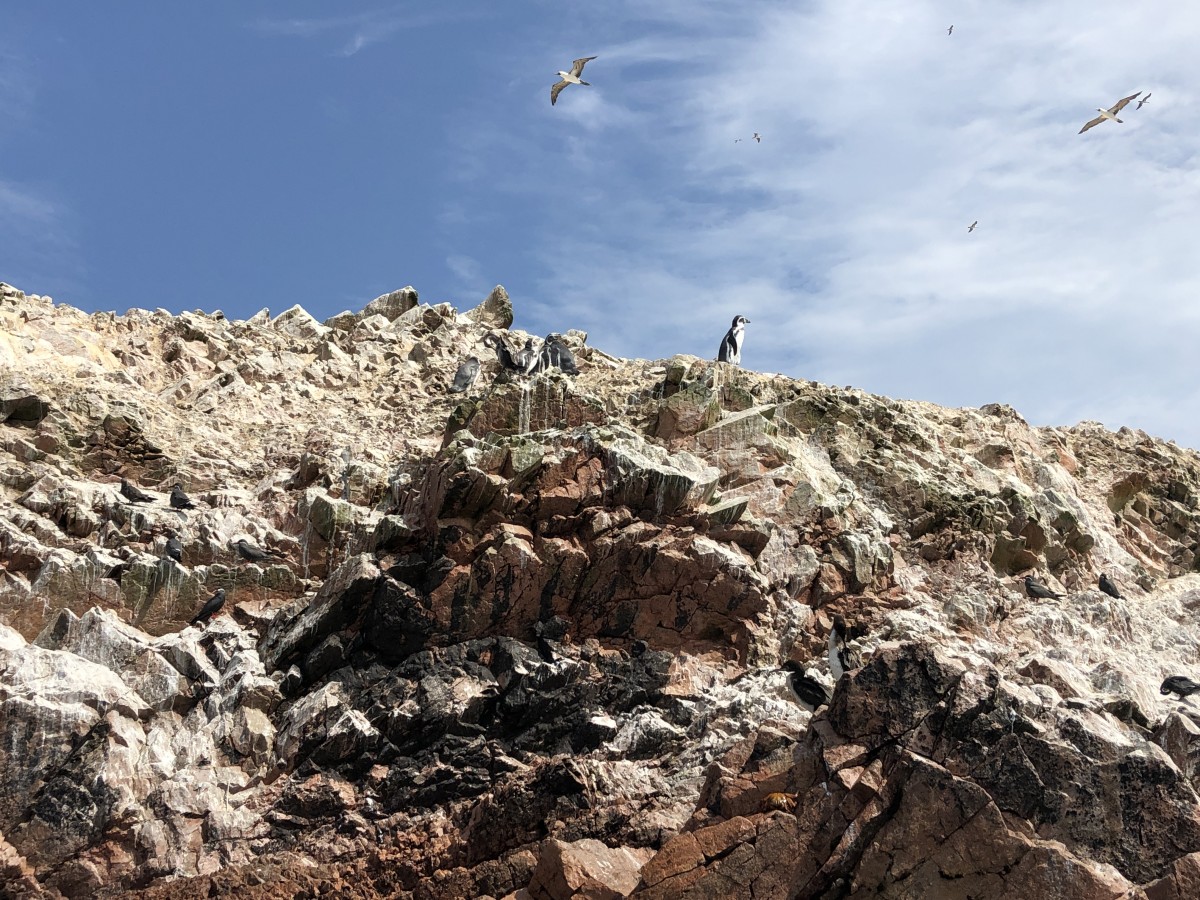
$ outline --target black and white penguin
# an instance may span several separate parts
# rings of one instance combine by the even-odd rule
[[[734,317],[731,327],[723,339],[716,360],[734,365],[740,365],[740,356],[744,337],[745,325],[750,324],[749,320],[739,315]]]
[[[451,385],[448,390],[451,393],[462,393],[470,389],[479,373],[480,365],[478,358],[471,356],[458,369]]]
[[[849,637],[849,630],[844,617],[835,613],[828,640],[828,660],[831,675],[836,683],[844,673],[860,666],[861,662],[857,654],[850,650],[846,643]]]
[[[537,353],[535,346],[535,338],[529,337],[526,342],[523,349],[518,352],[515,358],[515,362],[523,370],[527,369],[536,357]]]
[[[1182,675],[1174,675],[1166,678],[1160,688],[1160,694],[1165,695],[1175,693],[1182,700],[1195,693],[1200,691],[1200,684]]]
[[[1115,583],[1110,580],[1106,574],[1102,573],[1099,580],[1099,589],[1106,594],[1116,599],[1122,600],[1124,599]]]
[[[203,622],[207,623],[212,617],[217,612],[221,609],[225,601],[225,590],[222,588],[216,591],[191,621],[190,624],[193,625]]]
[[[813,710],[830,702],[830,695],[827,689],[819,680],[808,674],[798,662],[788,660],[783,664],[782,668],[789,673],[789,683],[792,690],[800,702]]]
[[[556,333],[549,333],[543,342],[540,351],[535,355],[531,354],[525,369],[525,374],[532,374],[553,368],[557,368],[568,374],[577,375],[579,371],[572,353],[563,340],[562,336]],[[527,344],[524,352],[532,350],[531,344]]]
[[[525,366],[519,365],[503,338],[498,334],[493,332],[486,335],[483,340],[484,344],[495,349],[499,362],[504,370],[515,372],[524,372]]]

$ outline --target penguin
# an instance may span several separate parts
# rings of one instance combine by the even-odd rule
[[[458,368],[452,384],[447,391],[451,393],[463,393],[470,389],[479,373],[480,365],[478,358],[472,356]]]
[[[823,684],[804,670],[798,662],[789,660],[783,664],[782,668],[789,673],[789,683],[798,700],[804,705],[814,710],[823,705],[828,705],[830,698],[829,692]]]
[[[861,663],[858,655],[849,649],[846,644],[849,630],[843,616],[835,613],[828,640],[828,659],[830,672],[835,682],[846,672],[859,667]]]
[[[483,338],[484,344],[495,349],[499,361],[504,370],[516,372],[523,372],[525,367],[517,363],[503,338],[492,331]]]
[[[207,623],[212,617],[216,613],[221,609],[225,601],[225,590],[222,588],[217,590],[214,594],[204,605],[189,624],[194,625],[202,622]]]
[[[535,338],[528,338],[524,347],[515,357],[516,364],[521,367],[522,371],[528,368],[533,360],[538,355],[535,346]]]
[[[176,482],[173,486],[170,494],[169,501],[171,507],[178,510],[195,509],[195,505],[183,490],[181,483]]]
[[[1171,675],[1164,680],[1160,688],[1160,694],[1165,695],[1176,693],[1182,701],[1191,695],[1200,691],[1200,684],[1182,675]]]
[[[149,503],[153,502],[153,498],[142,491],[126,479],[122,476],[120,484],[120,494],[132,503]]]
[[[1041,599],[1062,599],[1062,595],[1053,591],[1045,585],[1033,578],[1033,575],[1027,575],[1024,580],[1025,587],[1027,594],[1030,598]]]
[[[546,357],[548,364],[553,366],[568,374],[578,375],[580,371],[577,366],[573,355],[563,340],[562,336],[556,333],[550,333],[543,344],[542,354]]]
[[[717,359],[718,361],[740,366],[740,357],[744,336],[745,325],[750,324],[749,320],[739,315],[734,317],[731,327],[723,339],[720,346]]]
[[[1105,573],[1101,573],[1099,581],[1099,589],[1106,594],[1116,599],[1120,600],[1124,599],[1115,583],[1110,580]]]

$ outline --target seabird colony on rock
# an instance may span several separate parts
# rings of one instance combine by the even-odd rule
[[[586,63],[597,58],[593,56],[574,60],[570,73],[562,71],[557,72],[561,79],[551,87],[551,100],[552,106],[556,103],[558,96],[567,85],[572,84],[590,86],[588,82],[579,79]]]

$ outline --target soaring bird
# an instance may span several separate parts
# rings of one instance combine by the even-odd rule
[[[471,387],[479,373],[480,365],[478,358],[471,356],[457,370],[453,382],[448,391],[452,393],[461,393],[466,391]]]
[[[789,660],[783,664],[783,669],[789,672],[789,683],[793,691],[801,702],[814,710],[820,706],[830,703],[830,694],[823,684],[804,670],[799,663]]]
[[[176,532],[170,530],[166,544],[165,551],[166,556],[178,562],[182,563],[183,555],[183,549],[182,544],[178,537]]]
[[[1101,573],[1099,581],[1099,589],[1106,594],[1116,599],[1124,599],[1115,583],[1110,580],[1105,573]]]
[[[1153,93],[1148,93],[1145,97],[1139,100],[1135,109],[1139,109],[1148,102]]]
[[[1062,595],[1056,593],[1042,583],[1035,579],[1031,575],[1027,575],[1024,580],[1025,589],[1029,597],[1040,599],[1062,599]]]
[[[735,365],[740,365],[740,355],[744,337],[745,326],[751,321],[739,315],[734,317],[731,327],[722,340],[719,350],[717,360]]]
[[[234,545],[239,556],[243,559],[250,562],[259,562],[271,559],[279,558],[280,554],[276,551],[270,550],[265,550],[249,542],[245,538],[241,538]]]
[[[138,487],[129,482],[127,478],[122,477],[120,485],[120,494],[132,503],[148,503],[153,502],[153,498],[139,489]]]
[[[590,85],[589,83],[580,79],[583,70],[586,63],[598,57],[593,56],[574,60],[570,73],[562,71],[556,72],[562,80],[554,84],[551,89],[551,101],[554,106],[560,92],[569,84]]]
[[[1100,115],[1084,124],[1079,133],[1082,134],[1094,126],[1099,124],[1107,119],[1110,119],[1118,123],[1123,123],[1118,117],[1119,112],[1131,101],[1137,98],[1141,92],[1139,92],[1121,99],[1113,106],[1106,110],[1102,108],[1096,108]]]
[[[757,143],[761,143],[762,138],[759,133],[755,132],[752,137]]]
[[[1185,699],[1192,694],[1200,691],[1200,684],[1182,675],[1174,675],[1166,678],[1160,688],[1160,694],[1165,695],[1173,693],[1178,695],[1181,700]]]
[[[212,617],[216,613],[221,609],[225,601],[225,590],[220,587],[214,594],[204,605],[189,624],[193,625],[203,622],[208,622]]]
[[[947,32],[948,35],[952,35],[953,29],[954,29],[954,25],[950,25]]]
[[[194,504],[183,490],[181,483],[176,482],[173,486],[170,494],[169,501],[171,507],[178,510],[192,509],[196,508]]]
[[[978,224],[977,220],[972,223],[968,227],[967,231],[970,233],[974,231]]]

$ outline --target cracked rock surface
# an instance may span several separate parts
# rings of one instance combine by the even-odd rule
[[[300,307],[235,322],[216,312],[88,314],[0,284],[0,772],[0,895],[18,897],[704,898],[1189,898],[1200,892],[1200,728],[1193,706],[1157,691],[1166,674],[1200,678],[1200,455],[1129,429],[1032,427],[1003,403],[957,410],[738,369],[682,355],[653,361],[616,359],[566,333],[581,373],[502,374],[489,333],[518,351],[530,336],[512,329],[514,300],[499,286],[470,310],[424,303],[407,287],[319,323]],[[825,654],[836,615],[849,621],[850,671],[834,681]],[[813,712],[790,691],[788,661],[831,692],[831,702]],[[459,363],[474,354],[484,370],[465,396],[446,392]],[[219,587],[227,602],[207,625],[188,624]],[[1029,599],[1024,575],[1046,582],[1062,599]],[[166,500],[178,482],[196,507],[177,511]],[[1122,600],[1097,590],[1101,571],[1121,586]],[[121,492],[122,477],[151,498],[137,503]],[[239,554],[239,538],[265,553]]]

